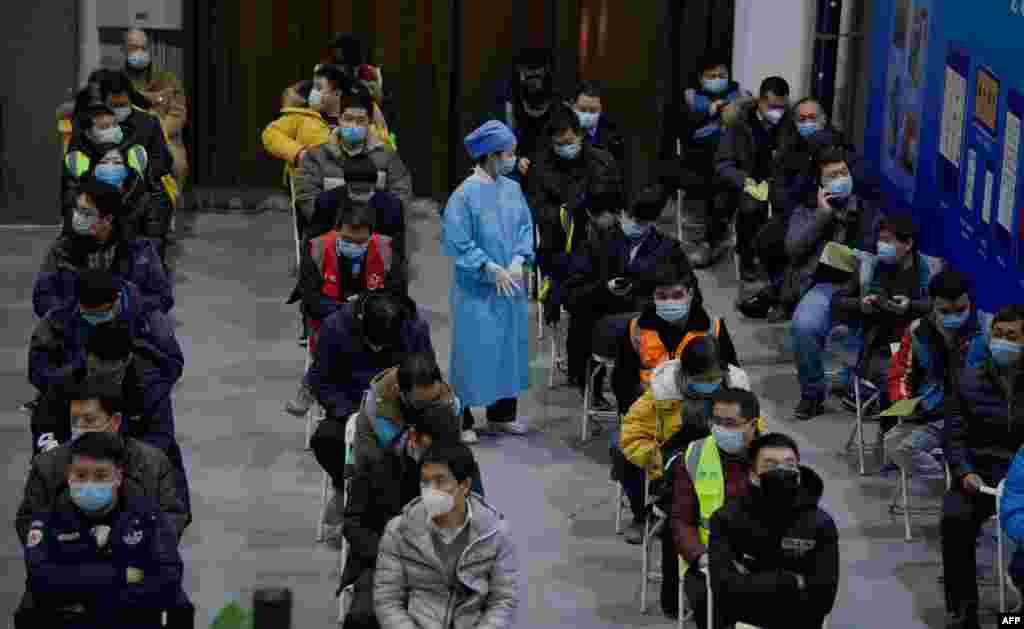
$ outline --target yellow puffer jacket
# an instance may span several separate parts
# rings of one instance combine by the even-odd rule
[[[262,133],[262,140],[265,150],[272,155],[288,164],[292,164],[300,151],[304,148],[327,143],[330,139],[330,129],[327,123],[318,112],[307,108],[283,108],[280,117],[267,126]]]
[[[678,388],[676,376],[680,360],[670,360],[656,368],[650,386],[630,408],[623,422],[619,446],[625,458],[638,467],[646,470],[653,481],[662,477],[664,465],[661,448],[681,427],[681,410],[683,403],[683,394]],[[750,390],[749,379],[745,371],[734,365],[730,365],[726,377],[726,383],[730,388]],[[657,428],[659,415],[663,429],[658,433]],[[759,430],[764,431],[763,418],[759,422]]]

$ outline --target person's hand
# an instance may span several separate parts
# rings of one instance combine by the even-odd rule
[[[626,278],[618,277],[608,281],[607,286],[608,289],[611,294],[617,297],[624,297],[628,296],[632,287]]]
[[[143,571],[137,568],[131,567],[126,567],[126,580],[128,584],[141,584],[144,580],[144,575]]]
[[[975,495],[983,484],[983,479],[977,474],[971,473],[964,476],[961,480],[961,485],[964,491],[969,495]]]
[[[705,552],[699,556],[698,561],[698,567],[701,569],[707,569],[709,565],[709,556],[707,552]]]
[[[723,100],[716,100],[711,102],[709,106],[709,113],[713,116],[717,115],[721,110],[723,106]]]
[[[831,212],[835,210],[829,203],[831,196],[827,192],[825,188],[819,186],[817,197],[818,209]]]
[[[518,160],[517,167],[521,175],[526,175],[528,171],[531,164],[530,159],[522,157]]]
[[[517,289],[515,281],[507,269],[501,267],[492,262],[486,265],[487,270],[493,275],[498,294],[505,297],[510,297],[514,295]]]
[[[877,312],[881,298],[879,295],[869,295],[862,298],[861,307],[862,311],[866,314],[873,314]]]
[[[111,527],[107,525],[98,525],[93,528],[93,534],[98,548],[105,548],[108,542]]]
[[[296,155],[294,161],[294,166],[299,166],[307,152],[307,147],[303,147]]]
[[[803,576],[795,572],[789,572],[793,576],[797,583],[798,590],[803,591],[806,587],[806,582]]]
[[[525,271],[522,258],[518,256],[515,256],[507,270],[517,284],[517,285],[521,285],[525,278]]]

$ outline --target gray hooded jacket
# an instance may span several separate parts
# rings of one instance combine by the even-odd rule
[[[457,563],[455,581],[450,578],[437,554],[427,513],[420,498],[413,499],[399,515],[390,521],[381,540],[375,573],[374,606],[380,626],[386,629],[503,629],[511,626],[519,598],[519,569],[507,522],[502,515],[475,494],[470,494],[471,519],[468,524],[468,542]]]

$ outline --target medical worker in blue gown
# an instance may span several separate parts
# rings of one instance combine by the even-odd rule
[[[444,253],[455,261],[450,299],[452,318],[452,344],[449,375],[451,383],[466,407],[485,405],[488,431],[523,435],[527,427],[517,418],[517,397],[528,388],[529,351],[526,270],[534,262],[532,217],[519,184],[507,177],[516,164],[516,139],[511,130],[501,122],[490,120],[467,136],[463,142],[476,165],[472,173],[452,194],[444,211],[442,235]]]

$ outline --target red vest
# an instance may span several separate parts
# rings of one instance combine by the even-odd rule
[[[347,297],[343,290],[339,275],[339,262],[337,252],[338,233],[334,230],[330,231],[310,241],[310,253],[324,280],[321,289],[321,294],[344,302]],[[375,233],[369,241],[367,253],[362,262],[365,268],[361,271],[364,281],[363,290],[373,290],[383,288],[386,276],[390,270],[392,262],[391,238]],[[315,350],[315,341],[321,322],[310,319],[312,333],[309,340],[311,352]]]

